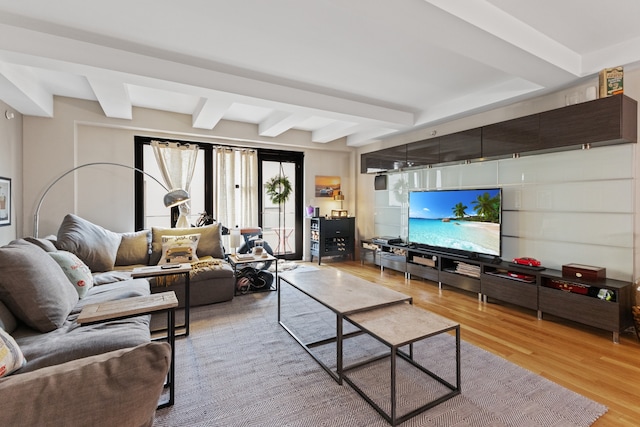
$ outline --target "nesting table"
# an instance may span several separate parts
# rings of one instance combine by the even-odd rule
[[[178,334],[181,336],[188,336],[190,331],[190,275],[192,267],[190,263],[182,263],[180,264],[172,265],[171,268],[167,268],[160,265],[140,267],[133,269],[131,276],[133,278],[145,278],[184,274],[185,290],[184,315],[185,317],[184,324],[177,327],[184,328],[184,333]]]
[[[410,296],[333,269],[302,272],[293,271],[282,273],[278,276],[278,322],[316,361],[339,385],[344,380],[390,423],[394,426],[460,393],[460,327],[458,323],[414,306]],[[281,305],[281,290],[284,282],[336,314],[336,332],[334,337],[312,342],[305,342],[282,320]],[[397,362],[399,358],[407,362],[448,389],[447,393],[441,395],[402,415],[397,415]],[[455,331],[455,385],[414,361],[414,343],[450,331]],[[390,412],[386,411],[369,396],[348,374],[352,371],[384,358],[390,358]],[[365,333],[389,347],[389,353],[378,355],[348,367],[343,367],[343,340]],[[314,348],[336,342],[336,367],[335,372],[314,353]],[[347,334],[343,334],[343,321],[351,322],[358,330]],[[402,349],[408,347],[408,353]]]

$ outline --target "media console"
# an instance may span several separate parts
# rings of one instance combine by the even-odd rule
[[[444,285],[453,287],[478,294],[478,299],[486,303],[491,298],[536,311],[539,319],[548,314],[612,332],[614,342],[619,343],[619,333],[634,325],[631,312],[633,283],[611,279],[602,279],[594,281],[563,277],[561,271],[550,269],[538,269],[514,264],[509,262],[468,258],[415,248],[407,245],[394,245],[375,243],[365,239],[361,243],[361,258],[380,266],[381,270],[388,268],[404,273],[407,278],[414,276],[437,282],[440,288]]]

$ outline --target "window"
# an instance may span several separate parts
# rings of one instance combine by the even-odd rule
[[[262,227],[264,238],[279,257],[290,259],[302,259],[302,169],[303,153],[273,150],[265,150],[214,145],[206,143],[186,141],[172,141],[199,145],[199,152],[190,190],[191,200],[191,214],[188,219],[193,226],[202,212],[206,212],[227,227]],[[162,202],[164,190],[158,185],[136,176],[135,203],[135,223],[137,230],[154,226],[165,227],[174,226],[178,216],[178,208],[166,209]],[[135,136],[135,166],[162,180],[150,142],[162,139]],[[292,182],[292,196],[281,206],[272,203],[265,193],[264,182],[279,172],[283,172]]]

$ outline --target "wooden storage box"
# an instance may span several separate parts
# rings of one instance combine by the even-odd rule
[[[606,276],[606,269],[602,267],[591,266],[579,264],[567,264],[562,266],[562,274],[564,277],[579,278],[585,280],[593,280],[604,279]]]
[[[436,262],[435,260],[431,258],[427,258],[418,256],[414,256],[413,258],[413,262],[419,264],[424,265],[430,267],[434,267],[436,266]]]

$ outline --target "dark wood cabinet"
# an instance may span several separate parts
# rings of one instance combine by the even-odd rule
[[[517,153],[540,150],[542,147],[539,140],[540,116],[535,114],[482,127],[482,157],[500,157],[511,156]]]
[[[439,137],[439,158],[441,163],[474,159],[482,157],[482,128],[473,129]]]
[[[311,219],[310,229],[311,233],[310,248],[310,259],[313,263],[313,257],[317,256],[319,265],[321,262],[321,258],[328,256],[350,256],[352,260],[354,259],[355,245],[355,217],[339,218],[330,218],[318,217]]]
[[[361,155],[361,173],[372,173],[398,169],[406,166],[407,158],[407,144],[398,146],[369,153],[365,153]]]
[[[628,282],[610,279],[603,279],[592,281],[582,280],[563,276],[561,271],[553,270],[544,270],[541,274],[539,290],[538,317],[541,318],[546,313],[595,327],[614,332],[614,341],[618,342],[618,334],[633,325],[631,310],[633,285]]]
[[[422,166],[468,160],[506,157],[515,154],[565,150],[586,144],[594,147],[608,145],[637,142],[637,102],[625,95],[616,95],[544,112],[438,137],[402,145],[361,155],[361,173],[368,173],[394,170],[400,168]]]
[[[620,332],[633,325],[631,310],[633,302],[633,283],[610,279],[601,279],[592,281],[571,277],[564,277],[560,270],[531,268],[514,264],[510,262],[500,262],[471,259],[420,248],[405,244],[392,245],[379,243],[370,240],[363,242],[363,248],[371,255],[371,259],[383,269],[388,268],[406,273],[407,278],[418,277],[437,282],[440,287],[448,286],[479,294],[480,299],[487,303],[490,299],[505,302],[536,311],[541,320],[544,313],[612,332],[614,341],[618,342]]]
[[[534,270],[519,267],[504,262],[499,264],[484,264],[482,268],[482,293],[486,300],[491,298],[534,310],[538,309],[538,292],[539,272]]]
[[[440,162],[440,142],[439,138],[434,138],[412,143],[407,145],[407,166],[411,167],[418,166],[426,166],[436,164]]]
[[[546,148],[552,148],[587,144],[596,145],[607,145],[625,142],[637,142],[637,102],[628,97],[621,95],[599,99],[540,113],[540,146]]]

